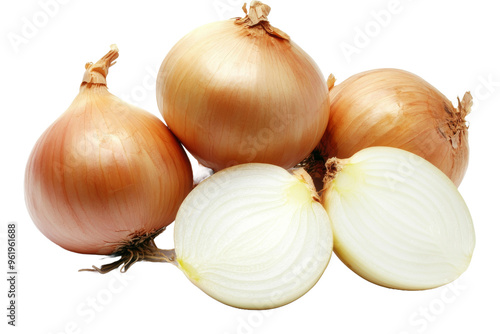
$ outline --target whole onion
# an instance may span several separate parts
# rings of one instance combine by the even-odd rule
[[[438,90],[420,77],[409,72],[397,69],[377,69],[356,74],[333,88],[333,81],[330,77],[330,116],[327,128],[318,149],[325,160],[331,157],[348,158],[364,148],[375,146],[387,146],[404,149],[425,158],[439,168],[458,186],[461,182],[467,169],[469,153],[468,140],[468,126],[465,119],[472,105],[472,97],[468,91],[456,107]]]
[[[34,147],[27,164],[25,178],[25,197],[28,210],[35,224],[46,237],[65,249],[80,253],[123,256],[111,269],[123,264],[127,266],[138,260],[155,260],[164,255],[154,247],[153,238],[172,222],[182,201],[192,188],[192,170],[186,154],[177,139],[160,120],[148,112],[126,103],[110,93],[106,85],[107,70],[118,56],[118,49],[112,45],[112,50],[95,64],[88,63],[79,93],[70,106],[42,135]]]
[[[184,37],[173,47],[164,60],[159,71],[157,82],[157,100],[159,108],[169,127],[187,149],[202,164],[217,171],[232,165],[251,162],[271,163],[286,168],[291,168],[304,158],[315,148],[324,132],[328,116],[328,91],[324,78],[315,62],[282,31],[271,26],[266,18],[271,8],[255,0],[250,6],[246,17],[211,23],[196,29]]]

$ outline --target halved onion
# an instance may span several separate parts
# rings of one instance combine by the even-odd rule
[[[295,300],[307,292],[320,278],[328,263],[332,252],[333,240],[329,218],[318,200],[309,176],[302,169],[294,175],[277,166],[265,164],[243,164],[218,172],[201,183],[190,193],[180,207],[175,224],[174,236],[177,265],[192,282],[211,297],[231,306],[248,309],[266,309],[282,306]]]
[[[428,289],[446,284],[456,279],[467,269],[471,259],[475,243],[475,235],[471,216],[465,203],[453,182],[436,167],[421,157],[400,149],[385,147],[372,147],[360,151],[348,159],[331,159],[327,165],[328,172],[322,202],[332,221],[334,237],[334,251],[345,264],[360,276],[372,282],[386,287],[409,290]]]

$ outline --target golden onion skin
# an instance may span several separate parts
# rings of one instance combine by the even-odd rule
[[[348,158],[364,148],[375,146],[386,146],[404,149],[425,158],[444,172],[457,186],[461,183],[467,168],[469,155],[468,138],[468,129],[465,119],[472,105],[471,94],[467,92],[457,108],[441,93],[434,87],[418,76],[406,71],[397,69],[377,69],[360,73],[349,78],[340,84],[330,89],[330,116],[327,128],[319,146],[320,151],[324,157]]]
[[[259,24],[252,26],[245,24],[237,24],[237,20],[228,20],[208,24],[193,31],[180,40],[167,55],[160,68],[157,83],[157,100],[159,108],[168,126],[200,163],[217,171],[232,165],[251,162],[271,163],[286,168],[293,167],[310,153],[319,142],[325,130],[328,117],[328,90],[320,70],[313,60],[281,31],[281,37],[271,34]]]
[[[99,62],[94,65],[89,64],[79,93],[70,106],[40,137],[30,155],[25,172],[25,199],[28,210],[36,226],[48,239],[68,250],[80,253],[108,255],[113,253],[118,247],[132,238],[158,231],[172,222],[182,201],[192,188],[192,170],[187,155],[178,141],[161,120],[146,111],[126,103],[109,92],[105,83],[107,69],[118,55],[117,49],[112,51]]]

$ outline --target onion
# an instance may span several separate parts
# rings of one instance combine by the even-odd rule
[[[25,196],[28,210],[35,224],[46,237],[63,248],[78,253],[125,255],[114,267],[122,263],[130,265],[139,258],[154,260],[154,254],[148,254],[154,244],[152,240],[162,229],[173,221],[181,203],[192,187],[192,171],[187,155],[175,137],[159,119],[145,111],[124,102],[107,91],[106,82],[107,70],[118,56],[118,49],[113,45],[111,51],[95,64],[88,63],[79,94],[70,106],[41,136],[30,155],[25,174]]]
[[[334,237],[334,251],[345,264],[360,276],[376,284],[391,288],[410,290],[429,289],[449,283],[461,275],[467,268],[471,259],[475,243],[475,235],[471,216],[465,203],[455,186],[447,176],[426,160],[412,153],[399,149],[387,147],[372,147],[360,151],[348,159],[330,159],[327,164],[327,173],[322,202],[332,222]]]
[[[404,149],[425,158],[440,169],[458,186],[465,175],[469,156],[467,124],[464,117],[470,112],[472,98],[468,91],[455,109],[449,100],[435,88],[421,78],[411,73],[396,69],[379,69],[360,73],[349,78],[337,86],[332,88],[333,82],[330,78],[330,118],[327,128],[318,148],[325,159],[332,157],[347,158],[364,148],[372,146],[387,146]]]
[[[278,166],[266,164],[253,163],[235,166],[216,173],[199,184],[187,197],[179,209],[174,227],[175,263],[196,286],[215,299],[230,306],[247,309],[267,309],[282,306],[295,300],[307,292],[318,281],[326,267],[332,254],[333,239],[329,217],[320,203],[310,177],[302,170],[295,171],[293,175]]]
[[[157,100],[159,108],[168,126],[193,156],[202,164],[217,171],[239,163],[257,162],[274,164],[286,168],[293,167],[310,153],[319,142],[324,132],[328,117],[328,90],[324,78],[315,62],[283,32],[271,26],[267,19],[271,7],[253,0],[246,17],[208,24],[196,29],[184,37],[173,47],[164,60],[159,71],[157,82]]]

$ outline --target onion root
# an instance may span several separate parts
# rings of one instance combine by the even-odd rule
[[[120,272],[124,273],[135,263],[140,261],[157,262],[164,262],[176,264],[176,257],[174,249],[168,250],[164,250],[157,247],[154,241],[155,238],[165,230],[165,227],[153,232],[147,233],[142,231],[131,234],[129,239],[119,244],[114,252],[109,256],[114,257],[120,257],[120,259],[111,263],[103,265],[99,268],[93,265],[91,269],[81,269],[78,271],[86,271],[97,272],[101,274],[105,274],[118,268],[121,266]]]

